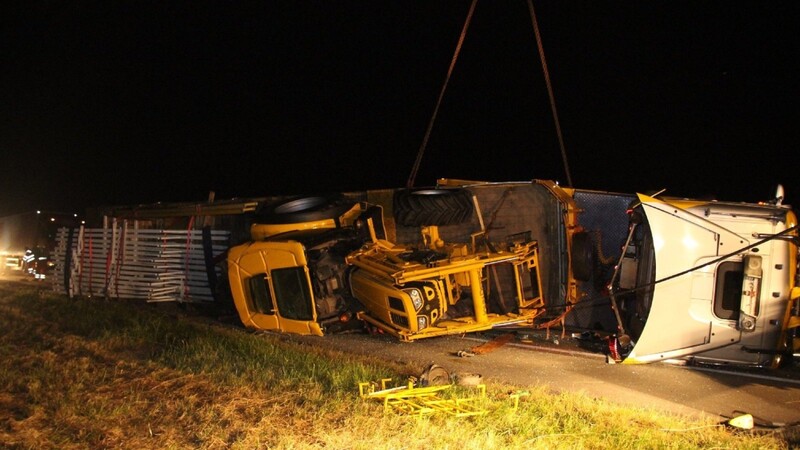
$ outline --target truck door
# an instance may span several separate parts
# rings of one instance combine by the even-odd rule
[[[743,331],[750,327],[747,317],[757,314],[757,303],[745,301],[743,293],[747,285],[752,287],[755,277],[743,274],[743,257],[738,255],[689,272],[685,271],[713,261],[725,254],[731,253],[750,244],[747,240],[696,215],[675,206],[641,194],[640,200],[648,221],[655,258],[654,281],[663,280],[652,286],[652,304],[646,322],[625,363],[644,363],[692,355],[739,342]]]

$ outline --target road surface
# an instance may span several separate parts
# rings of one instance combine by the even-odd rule
[[[780,424],[800,422],[800,372],[797,368],[775,371],[765,369],[733,371],[707,367],[690,367],[664,363],[641,365],[609,364],[601,353],[589,353],[576,346],[580,342],[568,337],[555,344],[543,334],[528,336],[527,343],[521,343],[517,339],[488,353],[469,357],[458,357],[458,351],[467,350],[487,341],[488,336],[445,337],[425,339],[415,342],[400,342],[388,336],[372,336],[364,334],[347,334],[318,337],[291,337],[303,342],[338,349],[342,351],[377,356],[421,369],[434,362],[452,374],[480,374],[486,383],[503,382],[521,386],[544,385],[555,391],[583,392],[589,395],[628,405],[651,407],[684,414],[718,417],[722,420],[744,413],[751,413],[758,422]]]

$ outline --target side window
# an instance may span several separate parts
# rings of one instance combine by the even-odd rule
[[[248,297],[249,305],[250,309],[263,314],[275,314],[273,303],[266,277],[266,274],[256,274],[247,280],[250,295]]]
[[[312,299],[309,287],[309,282],[303,267],[291,267],[271,271],[272,278],[274,286],[278,309],[282,317],[295,320],[314,320],[312,306]]]
[[[743,264],[739,262],[726,261],[719,265],[716,275],[716,284],[714,296],[714,314],[721,319],[730,320],[738,320],[740,312],[740,304],[742,296],[742,286],[744,277],[743,272]]]

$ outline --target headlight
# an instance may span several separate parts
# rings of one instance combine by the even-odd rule
[[[418,324],[418,330],[422,330],[428,326],[428,321],[426,316],[418,316],[417,320]]]
[[[405,291],[409,294],[415,310],[418,311],[422,308],[423,304],[423,299],[421,294],[418,289],[409,289]]]

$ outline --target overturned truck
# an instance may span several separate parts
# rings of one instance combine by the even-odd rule
[[[527,183],[482,183],[442,179],[435,189],[395,190],[392,199],[381,206],[324,197],[290,198],[267,206],[252,227],[252,242],[232,248],[227,259],[233,297],[243,323],[249,327],[318,335],[359,325],[352,318],[405,340],[490,329],[498,326],[541,327],[559,323],[607,333],[611,357],[629,364],[683,358],[712,363],[776,367],[796,350],[799,304],[797,215],[779,200],[757,204],[662,198],[565,189],[550,181]],[[417,233],[416,244],[399,244],[387,239],[383,207],[391,209],[394,235],[404,242],[415,242],[410,233]]]
[[[800,319],[797,215],[778,195],[760,204],[679,199],[656,195],[637,195],[564,188],[552,181],[512,182],[482,182],[442,179],[432,188],[380,190],[305,197],[274,197],[234,204],[194,204],[166,210],[161,206],[116,209],[104,214],[120,227],[118,251],[110,258],[84,239],[92,230],[61,234],[56,290],[74,295],[92,294],[101,283],[106,296],[127,296],[117,281],[127,269],[140,268],[160,283],[175,283],[174,301],[206,301],[193,294],[195,288],[209,288],[215,302],[230,294],[242,323],[249,328],[313,335],[365,328],[390,334],[406,341],[499,328],[530,328],[569,327],[601,338],[612,358],[625,363],[645,363],[678,358],[710,363],[777,367],[782,361],[791,361],[800,344],[796,335]],[[168,217],[188,229],[181,243],[157,250],[179,259],[166,281],[161,262],[131,239],[143,233],[126,232],[126,224],[136,230],[145,226],[148,217]],[[195,216],[205,216],[202,236],[215,237],[208,229],[230,236],[231,246],[202,245],[201,263],[175,252],[201,249],[189,238],[197,234]],[[225,273],[228,283],[218,283],[216,277]]]

